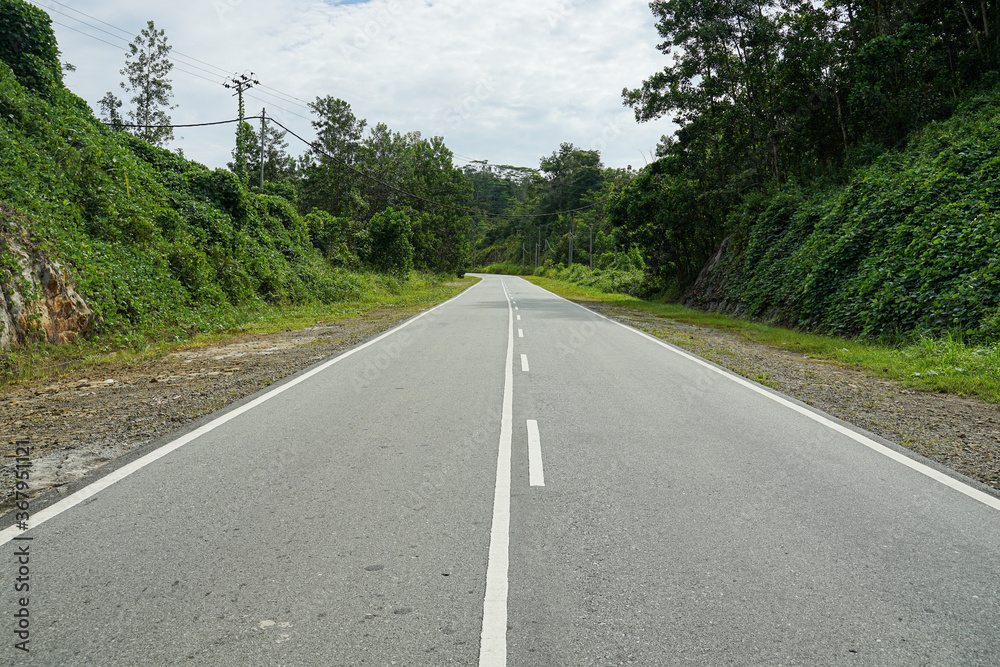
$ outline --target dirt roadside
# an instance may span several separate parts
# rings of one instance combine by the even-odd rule
[[[111,364],[87,371],[75,371],[0,389],[0,516],[13,508],[14,476],[18,442],[30,448],[30,497],[63,487],[112,460],[296,372],[392,328],[422,309],[411,307],[378,310],[362,318],[318,323],[305,329],[257,335],[237,335],[217,343],[178,349],[162,357],[129,364]]]
[[[75,372],[0,389],[0,514],[11,510],[17,442],[31,448],[31,496],[62,488],[109,461],[334,354],[385,331],[417,312],[412,309],[378,311],[365,319],[318,323],[303,330],[235,337],[209,345],[184,348],[158,359]],[[904,446],[1000,491],[1000,408],[972,399],[908,390],[891,381],[868,376],[855,369],[752,342],[732,334],[673,322],[659,317],[587,301],[586,306],[662,338],[837,417]]]
[[[958,396],[910,390],[891,380],[871,376],[859,369],[751,341],[739,335],[676,322],[654,315],[581,299],[581,304],[694,353],[746,377],[909,449],[994,489],[1000,490],[1000,406]]]

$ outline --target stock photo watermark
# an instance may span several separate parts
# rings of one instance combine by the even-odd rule
[[[443,116],[444,121],[448,128],[453,130],[459,127],[479,110],[482,105],[492,97],[496,90],[496,85],[492,77],[486,76],[480,80],[472,92],[464,96],[457,102],[448,107]]]

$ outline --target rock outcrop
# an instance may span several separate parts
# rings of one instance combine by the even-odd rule
[[[729,296],[733,270],[731,252],[731,240],[728,236],[720,245],[715,253],[702,268],[695,283],[680,301],[683,305],[697,309],[728,314],[740,315],[743,311],[738,299]]]
[[[28,342],[70,343],[90,328],[94,321],[94,313],[83,297],[77,292],[65,269],[45,253],[30,233],[33,224],[5,204],[0,203],[0,310],[0,349],[9,349]]]

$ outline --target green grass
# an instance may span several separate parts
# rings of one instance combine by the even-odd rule
[[[397,314],[412,314],[452,297],[480,280],[473,277],[458,278],[413,272],[408,280],[404,281],[377,274],[358,274],[358,283],[363,286],[349,300],[332,304],[266,305],[241,311],[234,316],[236,326],[219,332],[198,334],[183,340],[172,338],[165,340],[148,339],[140,344],[126,347],[110,344],[108,339],[98,337],[72,345],[35,344],[6,352],[0,352],[0,386],[48,377],[85,368],[98,368],[157,359],[179,348],[215,344],[239,335],[267,333],[305,328],[323,322],[376,318],[387,311]]]
[[[976,397],[991,403],[1000,404],[1000,345],[968,345],[955,335],[936,338],[918,338],[899,345],[886,345],[858,339],[850,339],[802,332],[718,314],[690,309],[674,303],[658,303],[620,294],[609,294],[596,289],[547,278],[525,277],[529,281],[566,298],[583,303],[597,302],[653,315],[674,321],[734,333],[751,341],[804,354],[817,359],[834,361],[866,371],[869,375],[893,379],[912,389]]]
[[[324,321],[364,318],[376,311],[390,310],[411,310],[415,312],[450,298],[462,290],[478,282],[479,278],[469,277],[461,278],[443,277],[413,272],[407,282],[400,282],[379,274],[370,274],[371,279],[363,292],[352,299],[334,304],[317,304],[277,307],[271,306],[258,309],[245,319],[236,331],[248,333],[263,333],[303,328]]]

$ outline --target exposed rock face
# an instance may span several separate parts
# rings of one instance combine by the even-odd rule
[[[709,259],[701,270],[695,283],[683,298],[681,303],[686,306],[703,310],[728,314],[740,314],[742,309],[738,298],[732,298],[727,291],[731,278],[730,274],[732,270],[730,253],[731,249],[731,240],[728,236],[721,244],[714,255]]]
[[[29,230],[33,225],[5,204],[0,203],[0,311],[0,349],[9,349],[25,343],[44,340],[53,343],[70,343],[90,328],[94,320],[94,313],[84,299],[74,288],[65,269],[45,253],[31,237]]]

